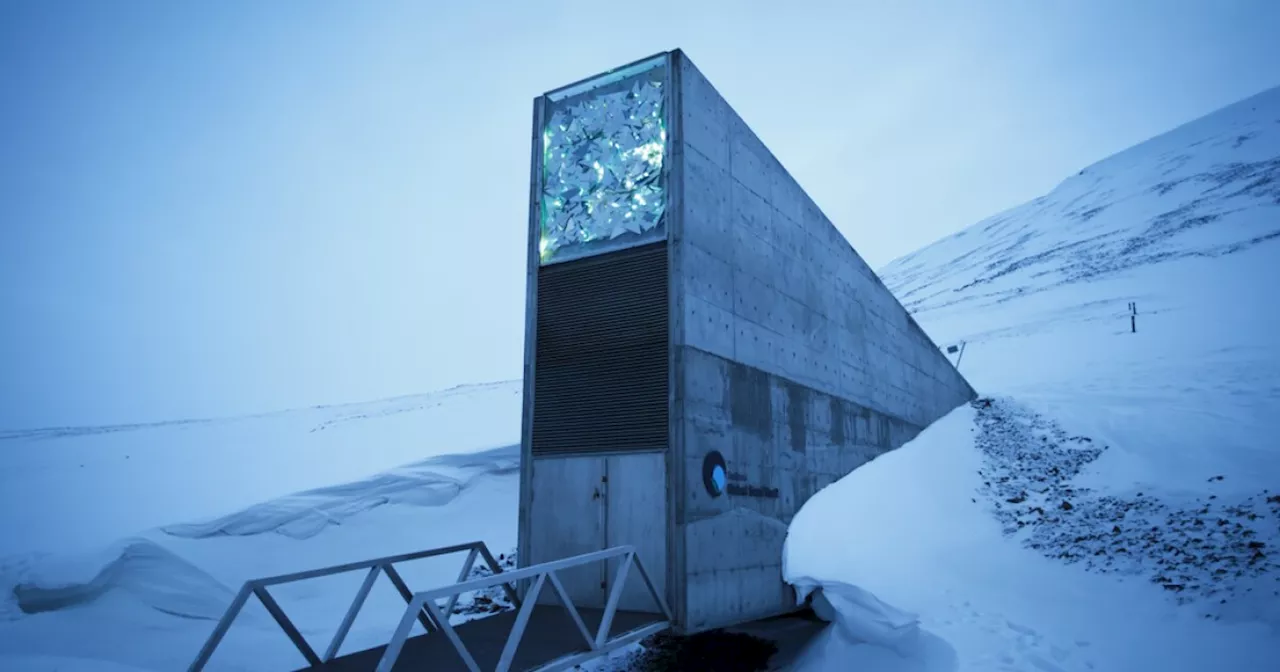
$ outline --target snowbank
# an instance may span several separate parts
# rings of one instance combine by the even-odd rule
[[[1258,622],[1230,624],[1204,618],[1202,612],[1176,605],[1148,580],[1097,574],[1047,558],[1002,531],[991,500],[982,494],[984,455],[974,444],[976,409],[964,406],[933,425],[907,446],[884,455],[815,495],[794,519],[785,546],[785,578],[835,594],[829,602],[838,625],[813,646],[799,670],[1094,670],[1273,670],[1280,640],[1273,628]],[[920,614],[917,627],[910,624],[906,612]]]
[[[515,542],[518,485],[515,450],[510,448],[442,456],[343,485],[315,490],[258,505],[209,521],[156,529],[99,551],[71,554],[26,553],[0,558],[0,669],[182,670],[190,663],[244,580],[376,557],[480,540],[509,563]],[[252,599],[211,661],[209,670],[296,669],[306,664],[264,609]],[[272,594],[314,647],[322,647],[335,630],[363,578],[362,571],[271,588]],[[385,578],[376,583],[342,650],[348,652],[383,644],[405,608],[401,597]],[[411,588],[421,590],[454,583],[466,554],[403,563],[398,568]],[[457,618],[463,620],[501,606],[502,597],[496,594],[462,598]]]
[[[18,609],[24,614],[36,614],[87,606],[115,591],[128,592],[143,605],[155,610],[184,618],[203,620],[218,620],[231,601],[234,591],[213,579],[207,574],[155,543],[145,539],[135,539],[123,543],[108,553],[78,557],[50,558],[31,564],[12,588],[12,595]],[[101,563],[103,557],[111,558]]]
[[[808,602],[818,617],[834,625],[832,636],[851,644],[865,644],[889,650],[905,658],[915,657],[921,638],[918,616],[897,609],[883,602],[867,591],[856,586],[836,580],[819,581],[806,577],[791,578],[799,603]]]

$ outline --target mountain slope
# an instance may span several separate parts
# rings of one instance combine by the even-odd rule
[[[1042,198],[995,216],[888,265],[881,276],[937,343],[964,346],[952,359],[988,401],[957,410],[917,439],[819,493],[794,520],[787,542],[787,575],[801,587],[832,592],[841,623],[813,648],[804,670],[978,670],[1270,670],[1280,652],[1280,376],[1280,315],[1273,292],[1280,286],[1280,89],[1265,92],[1088,167]],[[888,629],[881,600],[916,617]],[[876,510],[875,516],[848,516],[858,510]]]
[[[1024,393],[1049,406],[1068,396],[1082,427],[1124,443],[1162,445],[1143,465],[1110,457],[1107,471],[1118,480],[1151,475],[1149,486],[1191,495],[1205,489],[1188,474],[1234,468],[1233,477],[1217,485],[1252,493],[1273,483],[1280,464],[1267,436],[1277,430],[1275,401],[1280,394],[1280,364],[1274,339],[1280,325],[1274,292],[1280,282],[1280,94],[1280,87],[1238,103],[1089,167],[1046,196],[982,222],[888,265],[881,276],[939,343],[966,343],[961,368],[976,386],[994,392]]]
[[[1176,259],[1230,255],[1280,237],[1280,222],[1273,207],[1280,205],[1280,93],[1278,86],[1085,168],[1044,197],[992,217],[889,264],[879,274],[909,310],[922,314],[961,304],[970,311],[1033,292],[1109,276],[1131,269]]]

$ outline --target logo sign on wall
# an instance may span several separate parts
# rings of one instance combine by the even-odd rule
[[[724,457],[717,451],[712,451],[704,457],[702,472],[704,485],[707,491],[713,498],[718,497],[724,492],[727,482],[727,469]]]
[[[724,494],[759,498],[774,499],[779,498],[779,492],[777,488],[750,485],[746,483],[747,479],[745,475],[729,472],[723,455],[717,451],[712,451],[704,457],[702,471],[704,487],[711,497],[715,498]]]

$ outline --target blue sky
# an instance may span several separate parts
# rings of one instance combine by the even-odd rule
[[[874,267],[996,212],[1038,196],[1089,163],[1280,82],[1280,51],[1274,45],[1280,2],[1097,1],[1093,2],[537,2],[224,2],[8,2],[0,6],[0,310],[0,428],[127,422],[224,415],[381,397],[520,376],[530,101],[541,92],[666,48],[683,48]]]

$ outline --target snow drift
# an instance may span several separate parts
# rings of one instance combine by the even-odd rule
[[[992,503],[980,495],[984,457],[972,439],[977,410],[965,406],[929,428],[908,446],[883,456],[817,494],[794,519],[785,548],[788,578],[842,597],[830,601],[836,625],[815,642],[798,667],[801,671],[867,669],[879,672],[963,670],[1202,670],[1207,669],[1270,670],[1279,649],[1274,627],[1260,621],[1234,623],[1204,618],[1203,611],[1170,603],[1163,590],[1147,581],[1097,574],[1026,547],[1007,537],[992,511]],[[921,614],[913,626],[902,610]],[[857,586],[852,595],[842,584]]]
[[[13,434],[3,443],[13,458],[5,466],[0,498],[10,503],[0,521],[10,552],[0,556],[0,669],[47,670],[173,670],[188,665],[245,580],[481,539],[509,565],[515,540],[518,459],[519,384],[502,383],[364,404],[283,412],[245,418],[94,430],[62,430]],[[251,600],[208,669],[295,669],[305,664],[263,607]],[[274,588],[272,594],[313,645],[332,635],[363,577],[353,573]],[[398,593],[385,580],[375,585],[343,648],[352,651],[384,643],[405,607]],[[398,568],[412,589],[426,589],[455,581],[464,555],[405,563]],[[458,618],[469,618],[502,604],[498,595],[463,597]],[[178,475],[200,469],[201,479],[180,482],[191,497],[158,503]],[[88,481],[83,498],[62,501],[38,494],[65,491],[67,477]],[[304,484],[294,494],[270,480],[272,463],[291,470],[273,472],[284,484]],[[163,527],[130,527],[166,513],[172,516]],[[23,538],[24,530],[44,522],[52,527]],[[210,449],[208,454],[172,450],[179,439],[191,450]],[[96,546],[109,533],[125,540]],[[250,493],[274,493],[255,501]]]
[[[351,483],[315,489],[277,499],[208,522],[171,525],[160,528],[165,534],[195,539],[223,535],[245,536],[272,532],[297,539],[314,537],[330,525],[339,525],[351,517],[383,505],[440,506],[448,504],[486,475],[518,473],[519,467],[519,445],[467,455],[452,455],[433,458]]]
[[[19,611],[26,615],[88,605],[114,591],[128,592],[145,605],[160,612],[185,618],[217,620],[230,602],[234,592],[191,564],[147,539],[126,541],[105,555],[109,560],[99,565],[90,558],[70,562],[66,559],[51,559],[29,565],[11,590]]]

